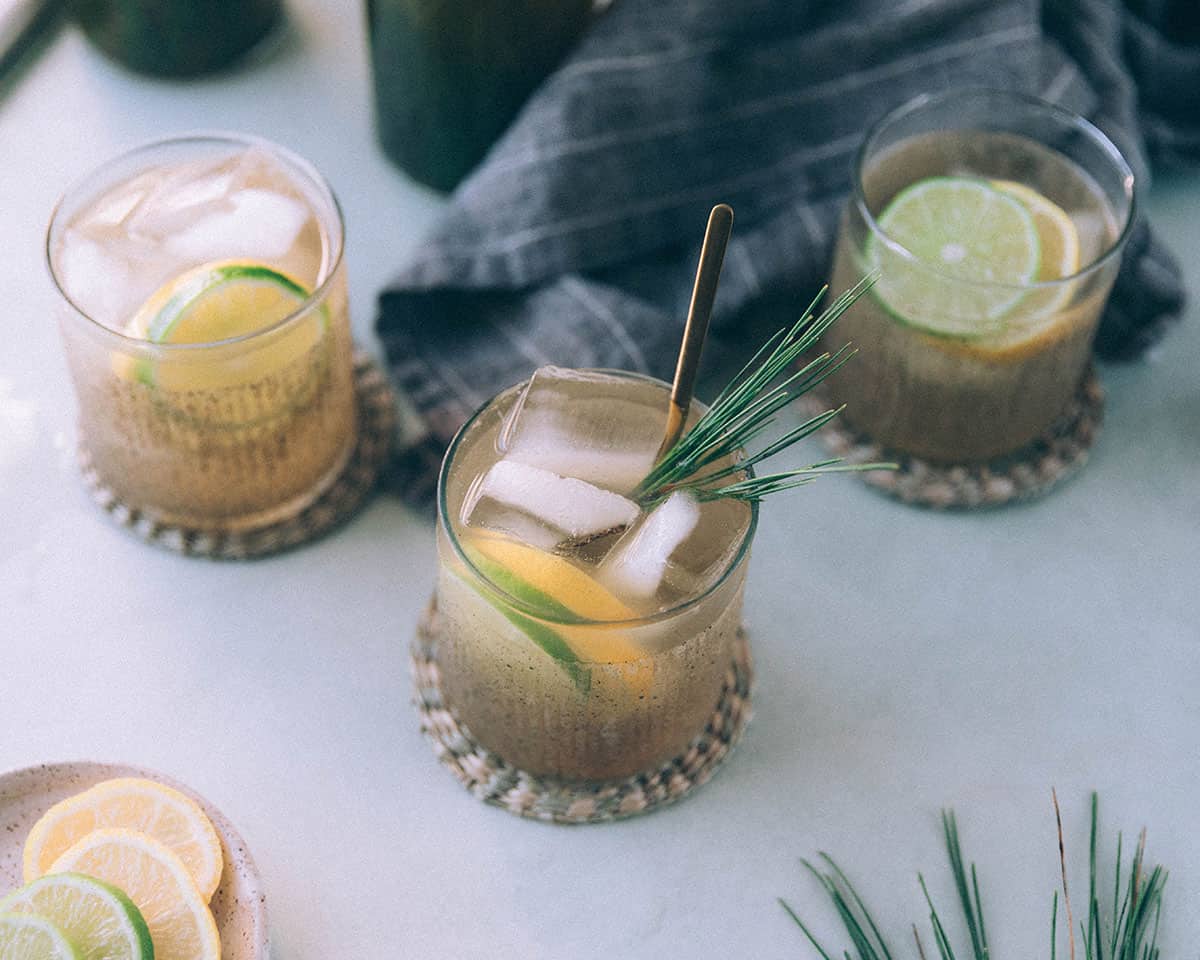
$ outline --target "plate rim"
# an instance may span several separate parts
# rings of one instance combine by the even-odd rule
[[[10,795],[9,787],[23,778],[32,778],[39,775],[52,777],[78,774],[84,777],[96,776],[95,782],[123,777],[141,777],[175,789],[197,802],[211,821],[227,850],[238,852],[241,866],[239,872],[248,889],[247,896],[236,898],[240,905],[248,909],[254,926],[254,935],[250,944],[251,955],[259,960],[266,960],[270,956],[265,891],[259,870],[248,845],[230,819],[210,801],[188,785],[169,775],[139,764],[91,760],[69,760],[44,762],[0,771],[0,804]],[[24,796],[46,791],[30,790],[19,795]],[[222,938],[222,957],[226,953]]]

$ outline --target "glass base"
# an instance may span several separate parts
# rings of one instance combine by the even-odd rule
[[[950,464],[936,463],[891,449],[835,420],[817,435],[827,451],[852,463],[897,462],[897,471],[869,471],[858,475],[865,483],[902,502],[934,509],[966,510],[992,508],[1039,498],[1076,474],[1086,464],[1102,425],[1104,410],[1104,390],[1093,367],[1088,369],[1069,405],[1042,435],[1018,450],[989,460]],[[829,408],[828,399],[819,389],[803,397],[799,404],[803,411],[812,416]]]
[[[477,799],[521,816],[542,821],[573,824],[605,822],[646,813],[678,801],[711,778],[738,743],[751,716],[752,665],[745,631],[740,629],[722,691],[709,720],[684,751],[667,762],[629,777],[597,781],[567,780],[527,773],[481,745],[456,718],[452,706],[444,701],[436,655],[440,616],[432,600],[421,620],[411,648],[411,664],[422,731],[426,734],[440,763]]]
[[[350,438],[330,468],[307,490],[277,505],[248,514],[229,516],[209,516],[184,514],[158,508],[151,504],[141,504],[124,499],[125,506],[158,526],[186,529],[243,533],[271,526],[301,513],[327,492],[344,469],[354,449],[354,438]],[[94,481],[89,475],[89,486],[105,486],[105,481],[92,467],[93,460],[81,441],[79,458],[83,472],[94,475]]]
[[[354,363],[357,432],[338,461],[313,489],[278,507],[246,517],[218,521],[177,520],[120,499],[91,466],[86,450],[81,446],[78,454],[84,481],[95,502],[117,523],[147,542],[180,553],[217,559],[245,559],[278,552],[316,539],[348,520],[365,502],[392,453],[396,424],[396,408],[388,379],[367,354],[357,354]]]

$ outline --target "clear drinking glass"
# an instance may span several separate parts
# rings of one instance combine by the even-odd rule
[[[831,380],[834,393],[855,398],[844,414],[850,423],[890,449],[945,463],[980,461],[1017,450],[1045,431],[1066,409],[1088,365],[1097,325],[1135,215],[1133,172],[1113,143],[1087,120],[1040,100],[1002,91],[968,90],[920,97],[888,115],[871,130],[857,158],[851,194],[840,225],[831,286],[839,293],[873,270],[881,273],[875,288],[837,323],[837,339],[854,341],[860,353]]]
[[[689,569],[671,569],[653,599],[634,596],[605,576],[605,558],[617,549],[604,537],[567,552],[539,539],[538,530],[497,514],[488,525],[520,529],[519,537],[466,524],[463,518],[480,489],[480,478],[503,457],[501,433],[527,385],[507,389],[479,409],[457,435],[445,457],[439,483],[437,630],[436,657],[445,703],[481,744],[527,772],[569,779],[604,780],[632,775],[679,754],[701,732],[718,704],[739,631],[747,564],[758,507],[727,500],[701,504],[697,526],[672,556],[687,558]],[[670,386],[658,380],[620,372],[580,371],[586,378],[560,409],[569,417],[591,406],[632,448],[661,438]],[[558,451],[541,448],[537,457],[554,459]]]
[[[49,269],[61,295],[59,323],[78,400],[80,455],[124,505],[165,524],[236,530],[258,527],[301,509],[327,488],[349,457],[355,438],[355,412],[341,213],[329,186],[307,162],[278,146],[250,136],[215,134],[168,139],[136,148],[93,171],[67,192],[53,213],[46,242]]]

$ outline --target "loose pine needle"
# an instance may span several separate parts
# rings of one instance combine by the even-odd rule
[[[1083,937],[1083,960],[1159,960],[1158,933],[1167,873],[1161,866],[1145,867],[1146,834],[1143,830],[1127,873],[1122,864],[1122,836],[1118,833],[1114,889],[1111,914],[1103,916],[1098,893],[1098,797],[1091,794],[1091,825],[1089,849],[1089,905],[1086,922],[1080,924]],[[834,861],[824,854],[820,855],[830,869],[825,873],[805,861],[801,862],[817,878],[831,901],[854,948],[841,951],[846,960],[891,960],[891,954],[864,901]],[[990,954],[976,867],[964,859],[954,811],[948,810],[942,813],[943,836],[969,942],[962,954],[977,960],[989,960]],[[928,917],[938,960],[957,960],[954,946],[922,876],[918,874],[919,885],[929,910]],[[1066,883],[1066,860],[1061,815],[1055,794],[1053,798],[1062,873],[1063,901],[1072,957],[1075,949],[1074,923]],[[825,960],[832,960],[832,954],[819,944],[792,908],[783,899],[779,902]],[[1049,959],[1056,960],[1060,899],[1056,890],[1053,895]],[[927,960],[916,924],[912,929],[918,960]]]

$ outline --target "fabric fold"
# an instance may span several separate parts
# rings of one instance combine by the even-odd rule
[[[394,375],[424,421],[426,441],[395,478],[419,499],[430,487],[428,467],[475,405],[543,363],[617,367],[670,376],[706,215],[713,202],[730,202],[737,217],[714,316],[714,337],[735,341],[748,314],[774,309],[781,324],[803,308],[826,275],[840,208],[849,189],[853,158],[872,122],[919,93],[969,86],[1000,87],[1030,93],[1091,117],[1120,147],[1146,189],[1150,162],[1193,162],[1200,153],[1200,120],[1191,104],[1200,65],[1200,10],[1179,0],[1142,0],[1123,7],[1104,0],[762,0],[616,0],[562,66],[538,89],[506,134],[453,196],[445,216],[381,296],[377,328]],[[1127,359],[1141,355],[1183,307],[1178,267],[1144,223],[1138,223],[1097,340],[1101,357]]]

